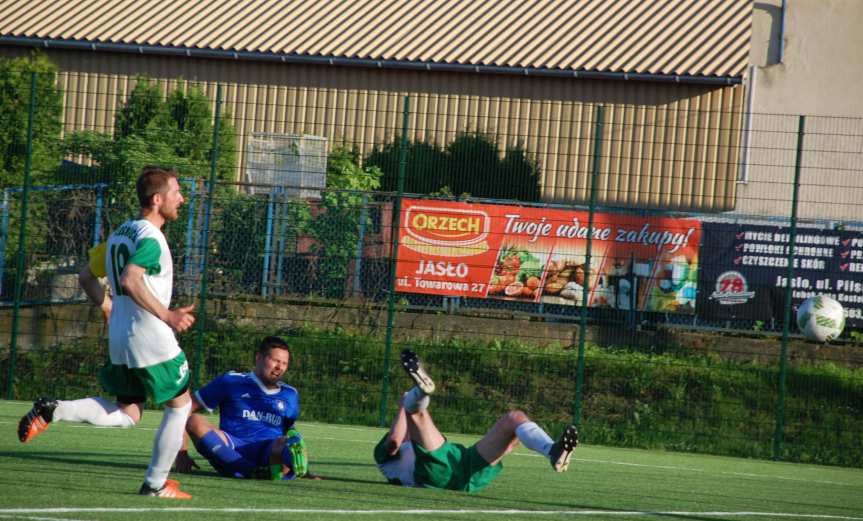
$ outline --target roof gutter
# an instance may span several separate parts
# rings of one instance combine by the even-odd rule
[[[180,47],[90,42],[75,40],[51,39],[24,37],[0,36],[0,45],[13,45],[54,49],[80,50],[166,56],[305,64],[407,70],[421,70],[439,72],[462,72],[484,74],[496,74],[547,77],[634,81],[718,85],[734,85],[742,83],[742,77],[730,76],[669,75],[619,72],[586,71],[538,68],[506,67],[397,60],[383,60],[274,53],[203,49]]]

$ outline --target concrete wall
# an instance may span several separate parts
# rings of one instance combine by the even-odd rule
[[[863,98],[860,94],[863,83],[863,31],[859,28],[863,17],[863,2],[856,0],[787,0],[784,16],[784,38],[781,38],[782,19],[781,0],[759,0],[754,3],[751,57],[755,72],[747,79],[752,97],[751,139],[747,172],[740,173],[746,177],[738,187],[738,211],[760,215],[790,215],[799,115],[806,115],[801,172],[800,217],[855,221],[863,220],[860,204],[863,199]],[[780,37],[784,46],[780,51]]]
[[[578,344],[578,322],[564,323],[538,320],[522,315],[492,317],[466,316],[443,313],[397,313],[394,325],[394,341],[398,343],[420,339],[476,339],[486,341],[497,339],[519,340],[529,344],[556,345],[566,348],[575,348]],[[387,315],[386,306],[353,306],[330,307],[308,304],[262,303],[222,300],[212,300],[208,309],[208,317],[218,317],[233,324],[250,326],[261,331],[304,325],[326,328],[340,327],[346,330],[377,336],[382,341],[386,331]],[[601,345],[656,347],[683,346],[705,354],[710,353],[729,359],[755,361],[769,365],[779,363],[780,339],[776,336],[727,334],[671,328],[635,331],[611,324],[589,327],[587,341]],[[98,310],[93,306],[82,304],[46,306],[22,309],[18,350],[49,347],[81,338],[105,338],[107,333]],[[789,358],[792,363],[824,361],[855,367],[863,366],[863,347],[852,344],[821,346],[794,338],[789,344]],[[11,308],[0,309],[0,337],[4,343],[11,330]],[[4,350],[0,352],[0,362],[9,352]]]

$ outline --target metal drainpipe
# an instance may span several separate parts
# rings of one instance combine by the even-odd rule
[[[786,4],[786,0],[782,0],[781,4],[780,21],[779,44],[779,48],[778,63],[783,63],[784,55],[784,45],[785,23],[785,18],[787,6]]]
[[[749,82],[747,93],[746,111],[745,115],[743,137],[744,141],[743,146],[743,157],[738,182],[743,183],[748,183],[748,178],[751,153],[751,145],[753,122],[753,111],[756,83],[756,78],[757,66],[750,66]]]

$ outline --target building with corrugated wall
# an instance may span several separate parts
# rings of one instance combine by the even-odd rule
[[[542,200],[567,203],[587,201],[594,132],[595,106],[604,106],[598,200],[600,204],[710,211],[735,209],[745,95],[742,83],[749,57],[752,4],[749,0],[674,0],[663,2],[621,2],[613,0],[573,0],[564,2],[435,1],[381,3],[365,1],[290,1],[252,2],[157,0],[146,1],[69,0],[59,4],[46,0],[8,0],[0,17],[0,54],[16,57],[39,47],[60,66],[59,82],[65,93],[65,130],[111,130],[117,102],[129,93],[139,75],[155,78],[167,89],[199,83],[212,100],[217,82],[224,86],[224,98],[238,134],[240,152],[252,133],[308,133],[354,144],[363,152],[394,139],[401,126],[402,95],[411,96],[410,138],[446,145],[460,132],[481,132],[495,137],[500,147],[523,146],[540,167]],[[238,178],[243,179],[243,160],[240,156]]]

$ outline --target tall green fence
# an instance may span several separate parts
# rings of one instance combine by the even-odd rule
[[[435,132],[436,116],[422,94],[388,93],[385,102],[351,114],[329,114],[324,107],[282,101],[258,111],[224,99],[219,85],[187,84],[177,90],[143,79],[129,92],[103,92],[118,105],[106,108],[69,107],[79,97],[62,92],[49,73],[24,72],[5,79],[15,94],[0,100],[0,116],[19,123],[0,128],[3,149],[0,236],[0,384],[7,399],[29,400],[43,394],[69,398],[100,392],[94,375],[107,357],[106,325],[76,284],[90,248],[137,211],[133,193],[136,174],[147,164],[171,165],[179,171],[185,202],[177,219],[164,227],[174,257],[174,306],[195,304],[198,324],[179,338],[191,362],[196,387],[226,370],[250,368],[255,341],[270,333],[289,336],[294,356],[286,379],[300,390],[303,419],[372,425],[385,425],[407,384],[395,361],[404,345],[419,351],[440,385],[432,409],[443,430],[481,433],[506,409],[520,408],[555,432],[575,421],[586,443],[655,448],[855,466],[863,465],[863,224],[861,217],[863,121],[828,117],[721,113],[682,109],[591,105],[495,128],[477,105],[464,104],[463,127],[442,141],[424,141]],[[804,298],[823,292],[843,302],[848,318],[842,335],[825,345],[806,340],[796,325],[795,310]],[[264,131],[269,114],[297,114],[313,110],[330,125],[322,135]],[[88,128],[63,127],[62,113],[91,110]],[[338,139],[354,126],[373,121],[375,130],[359,142]],[[585,128],[579,137],[552,129]]]

